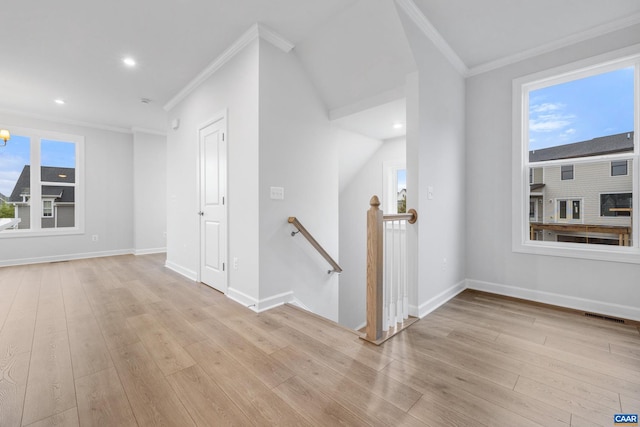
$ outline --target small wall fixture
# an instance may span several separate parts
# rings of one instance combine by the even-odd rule
[[[3,142],[0,145],[1,146],[6,146],[8,140],[9,140],[11,136],[9,131],[5,129],[0,129],[0,138]]]

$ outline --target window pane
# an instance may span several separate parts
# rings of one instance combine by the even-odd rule
[[[44,204],[48,199],[52,210],[42,217],[42,228],[53,228],[74,227],[75,223],[75,171],[76,162],[75,144],[69,142],[49,140],[41,140],[41,181],[48,184],[42,186],[42,194]],[[61,183],[58,185],[49,185],[49,183]]]
[[[623,176],[628,174],[628,170],[627,165],[628,164],[627,160],[622,160],[624,161],[612,161],[611,164],[611,176]]]
[[[20,229],[26,229],[30,228],[30,210],[29,206],[30,188],[30,159],[31,151],[30,147],[31,141],[29,137],[14,134],[8,141],[6,146],[2,148],[0,159],[0,218],[19,218],[20,222],[16,227]]]
[[[631,216],[632,200],[632,193],[622,193],[620,194],[601,194],[600,199],[600,215],[606,217],[616,217],[620,216],[629,217]]]
[[[572,202],[573,208],[572,210],[573,214],[572,218],[575,220],[581,219],[580,218],[580,201],[574,201]]]
[[[582,154],[579,150],[590,148],[584,145],[577,147],[574,143],[611,135],[634,131],[634,67],[628,67],[617,70],[550,86],[529,92],[529,121],[528,125],[529,135],[529,151],[535,151],[529,161],[550,160],[544,156],[557,159],[588,156],[588,150]],[[609,146],[615,148],[615,144],[610,141],[606,144],[599,144],[596,140],[593,145]]]
[[[60,182],[75,183],[75,178],[76,157],[75,154],[75,144],[69,142],[46,140],[41,140],[41,158],[42,174],[41,179],[45,182]]]
[[[566,211],[567,207],[567,202],[563,200],[559,202],[559,217],[562,219],[566,219],[567,217]]]
[[[636,191],[633,176],[635,140],[634,118],[635,114],[635,67],[631,66],[612,71],[566,81],[566,76],[559,76],[556,84],[525,91],[528,96],[528,117],[524,145],[528,150],[528,161],[521,163],[529,172],[529,194],[524,200],[540,197],[538,218],[540,223],[533,224],[531,205],[527,235],[532,240],[533,231],[540,232],[541,240],[585,244],[629,244],[629,237],[632,233],[630,209],[632,193]]]

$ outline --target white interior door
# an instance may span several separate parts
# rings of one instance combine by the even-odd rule
[[[200,214],[201,248],[200,281],[222,292],[227,292],[227,213],[226,204],[227,182],[227,158],[226,119],[223,118],[205,126],[199,130],[200,156]]]

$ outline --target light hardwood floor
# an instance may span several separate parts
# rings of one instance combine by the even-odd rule
[[[636,326],[619,324],[476,292],[465,292],[380,347],[359,340],[356,333],[286,305],[258,315],[204,285],[193,283],[163,268],[163,255],[114,257],[36,265],[0,268],[0,426],[134,426],[303,425],[512,426],[613,426],[613,413],[640,413],[640,332]]]

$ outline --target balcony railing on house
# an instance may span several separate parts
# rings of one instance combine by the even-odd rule
[[[409,315],[409,300],[408,296],[409,282],[407,265],[409,250],[407,243],[407,227],[417,221],[417,212],[412,208],[405,214],[394,214],[384,215],[383,211],[379,209],[380,203],[378,197],[374,195],[370,202],[370,208],[367,213],[367,316],[366,335],[363,339],[379,345],[407,327],[418,319]]]

